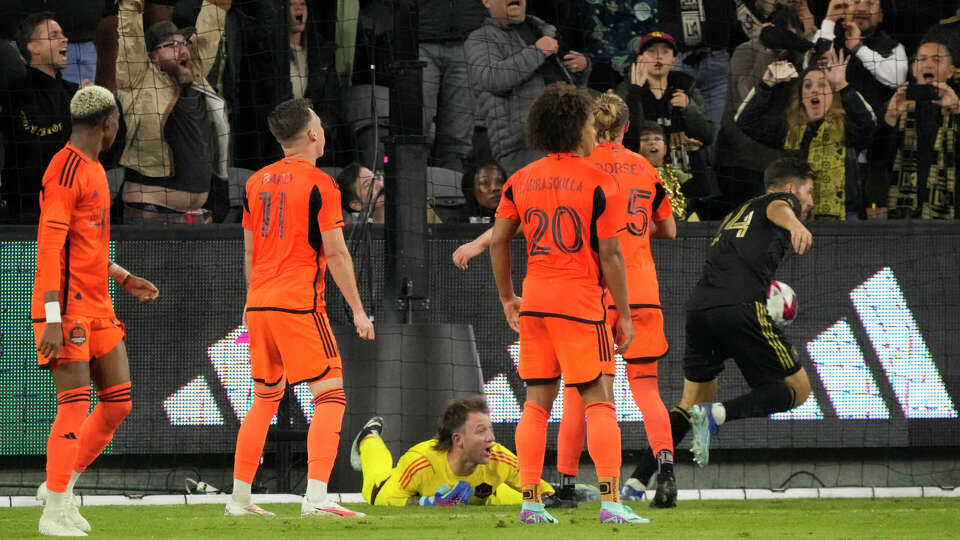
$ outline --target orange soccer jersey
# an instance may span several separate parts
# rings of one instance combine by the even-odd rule
[[[252,271],[247,299],[248,308],[273,308],[284,310],[315,312],[324,308],[324,279],[326,263],[322,248],[321,232],[343,226],[340,193],[335,181],[308,161],[294,158],[284,158],[254,173],[246,183],[242,226],[253,233]]]
[[[56,290],[60,292],[60,307],[63,315],[88,318],[114,318],[115,314],[108,288],[110,221],[110,192],[104,169],[98,161],[90,159],[69,143],[52,158],[44,174],[40,198],[41,214],[38,227],[37,264],[32,303],[32,319],[42,322],[45,318],[43,292]]]
[[[577,154],[550,154],[515,173],[505,184],[496,217],[521,221],[527,244],[527,272],[523,283],[521,315],[538,316],[555,316],[590,323],[601,323],[605,320],[604,293],[598,255],[598,239],[615,237],[623,226],[626,206],[616,180]]]
[[[589,160],[615,177],[626,195],[626,227],[618,236],[624,254],[629,297],[631,307],[660,307],[658,280],[652,254],[649,230],[650,221],[658,222],[666,219],[673,213],[657,170],[642,156],[616,144],[604,143],[595,147]]]

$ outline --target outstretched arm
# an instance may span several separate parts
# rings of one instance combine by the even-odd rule
[[[793,209],[790,204],[783,200],[775,200],[767,206],[766,212],[768,219],[776,225],[788,231],[791,235],[791,242],[795,251],[798,255],[802,255],[812,246],[813,238],[810,232],[797,217]]]
[[[516,296],[512,281],[510,251],[510,241],[520,225],[520,221],[508,218],[497,218],[492,231],[492,238],[490,244],[490,251],[491,263],[498,290],[499,297],[502,304],[507,321],[513,330],[519,332],[519,322],[520,298]]]

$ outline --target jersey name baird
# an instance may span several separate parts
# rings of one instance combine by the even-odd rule
[[[536,191],[555,190],[560,190],[581,193],[583,186],[583,182],[569,177],[546,177],[544,178],[532,178],[527,180],[516,186],[518,192],[524,193]]]

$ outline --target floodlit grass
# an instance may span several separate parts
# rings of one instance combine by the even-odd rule
[[[644,504],[635,506],[637,513],[652,520],[646,525],[602,525],[596,522],[599,504],[585,504],[575,510],[554,511],[560,525],[521,526],[518,521],[519,507],[390,508],[346,505],[369,514],[363,519],[320,518],[299,518],[299,505],[287,504],[263,505],[278,514],[276,518],[245,517],[225,518],[220,505],[138,506],[107,506],[82,508],[82,512],[94,527],[91,538],[120,539],[174,538],[250,540],[264,538],[337,538],[343,540],[358,538],[405,538],[428,539],[495,538],[499,540],[518,538],[589,538],[644,537],[658,540],[696,538],[805,538],[809,539],[912,538],[957,538],[960,525],[960,499],[835,499],[813,500],[680,502],[676,509],[654,511]],[[42,508],[0,508],[0,538],[29,538],[38,536],[36,526]]]

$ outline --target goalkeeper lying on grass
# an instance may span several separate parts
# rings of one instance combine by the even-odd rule
[[[392,455],[381,438],[383,419],[377,416],[369,420],[354,440],[351,450],[351,466],[363,473],[362,496],[371,504],[384,506],[469,504],[478,505],[517,504],[522,502],[518,464],[515,454],[495,441],[486,401],[481,395],[471,398],[452,400],[440,418],[436,438],[415,445],[402,455],[394,468]],[[545,502],[555,498],[554,489],[541,479],[541,487]]]

